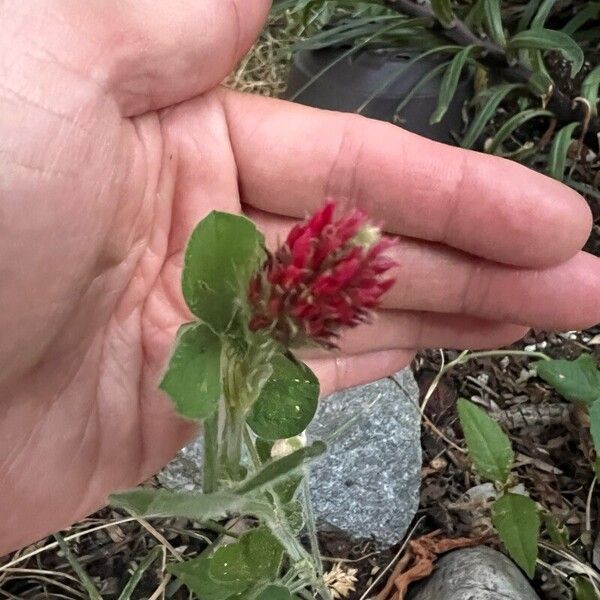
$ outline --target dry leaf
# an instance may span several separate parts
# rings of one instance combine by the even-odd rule
[[[384,588],[374,600],[403,600],[410,583],[423,579],[433,572],[435,562],[439,555],[455,549],[476,546],[482,542],[482,538],[458,538],[452,539],[440,537],[441,531],[437,530],[409,542],[407,551],[397,565]]]

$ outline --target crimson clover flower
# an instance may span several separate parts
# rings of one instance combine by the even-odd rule
[[[382,295],[394,284],[394,278],[384,275],[396,263],[384,253],[395,243],[390,239],[382,236],[381,231],[371,223],[364,212],[354,209],[336,218],[336,203],[328,200],[325,205],[309,219],[293,228],[280,248],[268,256],[258,273],[251,279],[248,296],[251,311],[250,330],[255,331],[266,329],[285,346],[299,346],[312,342],[328,348],[336,347],[335,341],[341,329],[355,326],[369,320],[372,310],[378,306]]]

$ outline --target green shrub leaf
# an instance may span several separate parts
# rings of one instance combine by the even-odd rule
[[[301,448],[281,458],[265,463],[255,474],[235,488],[236,493],[242,495],[260,489],[273,483],[290,474],[298,468],[305,462],[320,455],[326,451],[326,444],[320,441],[316,441],[309,446]]]
[[[523,5],[522,12],[517,25],[517,31],[522,31],[528,29],[531,21],[539,7],[541,0],[528,0],[527,4]]]
[[[319,396],[319,383],[317,378],[314,374],[304,363],[296,361],[281,354],[276,354],[272,361],[273,373],[265,385],[257,401],[253,406],[247,420],[249,426],[260,437],[266,440],[274,440],[288,438],[298,435],[303,432],[311,421],[317,409]]]
[[[232,514],[241,514],[270,517],[272,513],[271,507],[267,503],[228,492],[218,492],[211,494],[199,494],[195,492],[179,491],[171,491],[163,489],[143,488],[138,488],[117,493],[110,496],[110,502],[112,506],[123,508],[138,516],[184,517],[199,522],[222,519]]]
[[[473,119],[460,145],[464,148],[468,148],[472,147],[482,133],[489,120],[494,116],[499,105],[511,91],[521,87],[519,84],[502,84],[488,90],[489,94],[485,102]]]
[[[243,217],[221,212],[213,211],[198,224],[191,236],[186,250],[182,281],[183,295],[188,306],[193,313],[212,327],[217,332],[225,331],[232,319],[236,308],[236,299],[240,289],[246,289],[250,276],[256,269],[262,257],[263,238],[252,222]]]
[[[557,0],[544,0],[541,4],[537,12],[531,22],[530,29],[539,29],[543,28],[549,15]]]
[[[541,517],[546,530],[546,532],[551,541],[558,547],[564,548],[568,548],[569,542],[569,533],[565,526],[560,526],[555,516],[550,511],[542,511]]]
[[[574,34],[590,20],[596,19],[600,18],[600,2],[589,2],[589,3],[577,10],[573,16],[562,29],[563,32],[570,35]]]
[[[577,576],[575,583],[575,600],[598,600],[598,596],[595,591],[594,587],[589,579],[582,576]]]
[[[514,115],[505,122],[495,135],[486,149],[489,153],[496,153],[504,141],[519,127],[531,119],[542,117],[551,117],[554,115],[550,111],[542,109],[526,109]]]
[[[287,588],[281,586],[275,585],[270,585],[261,592],[257,598],[257,600],[293,600],[297,597],[293,597]]]
[[[183,562],[170,564],[167,568],[168,572],[174,575],[179,579],[197,596],[199,600],[228,600],[239,595],[249,588],[249,582],[231,582],[215,581],[209,574],[211,559],[204,555],[197,558]]]
[[[157,545],[150,552],[139,564],[132,574],[117,600],[130,600],[136,588],[139,584],[144,574],[158,558],[162,555],[163,549],[161,545]]]
[[[266,527],[259,527],[245,533],[235,542],[218,548],[211,557],[209,569],[209,576],[219,582],[239,585],[273,581],[277,576],[283,556],[283,548],[279,542]]]
[[[504,32],[503,25],[500,0],[483,0],[484,16],[487,30],[492,39],[498,44],[502,46],[506,46],[506,37]]]
[[[160,384],[160,389],[169,394],[173,401],[177,412],[185,418],[196,420],[201,420],[213,414],[217,407],[221,392],[220,373],[220,365],[221,343],[220,339],[207,325],[193,323],[182,326],[178,333],[175,349],[170,361],[167,371]]]
[[[538,361],[534,363],[537,370],[538,375],[566,399],[583,403],[590,406],[600,397],[600,372],[593,357],[588,354],[583,354],[577,359],[572,361],[563,359]]]
[[[551,147],[548,159],[548,174],[558,180],[563,181],[567,155],[572,142],[572,137],[575,130],[579,125],[578,121],[567,125],[559,130],[555,136]]]
[[[509,438],[495,421],[487,415],[485,411],[466,399],[458,399],[458,410],[461,424],[467,444],[470,456],[478,473],[486,479],[503,484],[507,481],[514,461],[514,455]]]
[[[520,32],[510,39],[507,46],[510,49],[526,48],[544,50],[559,50],[566,58],[572,62],[571,72],[572,76],[576,75],[582,67],[585,59],[583,51],[573,38],[564,32],[541,28],[537,28]]]
[[[598,114],[598,103],[600,88],[600,65],[597,65],[585,78],[582,84],[581,91],[581,96],[587,99],[590,103],[594,115]]]
[[[476,46],[471,45],[466,47],[456,54],[450,63],[444,74],[441,84],[437,107],[430,120],[431,124],[439,123],[445,114],[451,101],[455,93],[463,70],[472,53]]]
[[[447,26],[451,25],[454,19],[454,14],[452,6],[451,0],[431,0],[431,7],[434,13],[442,25]]]
[[[598,398],[592,405],[589,412],[590,420],[590,425],[591,433],[597,458],[600,457],[600,395]]]
[[[493,503],[492,510],[492,522],[510,555],[517,564],[532,578],[534,573],[538,551],[538,541],[540,526],[540,519],[535,502],[527,496],[511,493],[507,493]]]

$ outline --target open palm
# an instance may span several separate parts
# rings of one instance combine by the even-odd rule
[[[569,189],[513,163],[433,143],[386,124],[235,93],[218,85],[250,46],[267,16],[268,0],[142,0],[93,2],[4,0],[0,8],[0,494],[0,542],[0,555],[61,527],[101,506],[110,490],[132,486],[160,468],[194,432],[190,425],[173,416],[168,399],[156,389],[178,326],[190,318],[179,288],[183,248],[194,225],[211,209],[247,213],[273,242],[329,195],[363,207],[391,233],[401,235],[396,251],[398,281],[372,326],[351,331],[337,354],[309,356],[326,392],[380,377],[406,365],[416,349],[429,346],[475,347],[503,345],[521,336],[528,326],[576,328],[600,321],[600,262],[578,251],[587,237],[591,219],[584,201]]]

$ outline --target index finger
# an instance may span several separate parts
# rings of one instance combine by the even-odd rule
[[[261,209],[289,216],[303,217],[322,203],[325,197],[342,198],[365,209],[374,220],[381,220],[389,232],[443,243],[488,259],[518,266],[537,267],[559,263],[573,256],[584,244],[591,228],[591,211],[582,197],[566,186],[514,162],[434,142],[408,132],[396,126],[355,115],[314,109],[278,100],[247,96],[228,91],[223,96],[244,202]]]

